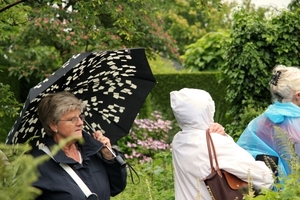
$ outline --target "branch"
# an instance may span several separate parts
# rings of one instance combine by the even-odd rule
[[[3,12],[8,9],[16,5],[24,2],[28,0],[20,0],[16,2],[8,5],[1,9],[0,8],[0,13]]]

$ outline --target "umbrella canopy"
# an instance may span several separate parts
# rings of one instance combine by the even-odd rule
[[[24,143],[34,136],[39,136],[34,140],[34,145],[39,146],[43,138],[46,134],[38,118],[37,111],[37,106],[42,98],[49,93],[53,93],[61,91],[68,91],[72,93],[86,104],[86,108],[84,112],[86,121],[92,126],[85,126],[84,128],[89,134],[94,131],[90,129],[101,130],[110,139],[112,144],[115,144],[119,139],[128,134],[132,124],[147,96],[156,83],[155,79],[152,73],[143,48],[137,48],[133,49],[113,50],[108,51],[83,53],[75,55],[71,58],[59,69],[46,79],[34,87],[30,89],[29,93],[18,118],[9,133],[6,140],[6,144]]]

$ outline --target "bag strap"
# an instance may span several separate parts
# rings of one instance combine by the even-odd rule
[[[59,163],[59,164],[73,179],[76,183],[81,189],[87,198],[91,195],[94,194],[90,190],[82,180],[75,172],[70,166],[64,163]],[[53,156],[52,155],[48,147],[46,146],[44,146],[40,149],[43,151],[47,154],[56,162],[57,162]]]
[[[211,135],[209,131],[209,129],[207,129],[206,134],[206,138],[208,150],[209,158],[210,160],[211,172],[217,171],[218,175],[222,177],[219,167],[217,158],[215,149],[213,141],[211,137]],[[215,159],[216,169],[215,169],[213,165],[213,160],[212,153],[213,151],[213,155]]]

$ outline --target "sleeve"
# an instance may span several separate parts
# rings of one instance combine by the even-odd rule
[[[120,163],[115,158],[113,161],[105,160],[103,157],[102,159],[104,160],[104,164],[106,168],[108,176],[110,183],[110,188],[111,196],[115,196],[120,193],[125,189],[127,181],[127,175],[126,164],[124,165],[120,165]],[[125,158],[122,153],[115,149],[113,149],[116,154],[116,156],[120,156],[124,161]]]
[[[235,175],[241,179],[245,181],[249,182],[248,177],[254,186],[261,188],[261,187],[270,188],[274,182],[273,175],[272,171],[266,166],[264,162],[260,161],[255,161],[252,155],[238,145],[231,139],[222,137],[221,135],[216,134],[212,134],[212,136],[214,143],[218,159],[219,167]]]

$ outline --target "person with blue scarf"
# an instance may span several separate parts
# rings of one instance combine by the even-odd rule
[[[255,159],[257,155],[267,155],[279,158],[278,159],[278,169],[280,174],[286,176],[290,174],[291,170],[288,161],[288,155],[285,154],[282,142],[284,135],[280,136],[279,131],[283,134],[287,134],[287,136],[294,145],[295,151],[296,154],[300,155],[300,80],[300,69],[296,67],[287,67],[283,65],[278,65],[273,70],[271,80],[269,84],[272,97],[273,104],[269,105],[266,111],[251,121],[236,143],[249,152]]]

